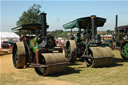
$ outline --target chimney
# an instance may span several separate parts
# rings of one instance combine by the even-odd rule
[[[45,38],[47,35],[47,29],[46,16],[46,12],[45,14],[44,12],[40,14],[41,18],[41,32],[42,38]]]

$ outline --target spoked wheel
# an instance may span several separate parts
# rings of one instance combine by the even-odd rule
[[[69,61],[73,61],[71,59],[71,47],[69,43],[68,46],[67,46],[65,51],[66,55],[66,57]]]
[[[44,75],[46,71],[46,67],[37,67],[36,66],[35,71],[38,75],[43,76]],[[39,59],[39,63],[45,65],[46,65],[44,57],[43,59],[41,55],[41,59]]]
[[[39,67],[35,68],[35,71],[38,75],[43,76],[46,71],[46,68],[42,67]]]
[[[91,52],[90,50],[87,58],[85,58],[85,62],[87,67],[92,67],[94,60],[93,56]]]
[[[17,47],[14,47],[16,48],[12,51],[14,52],[13,58],[14,66],[16,67],[18,63],[18,57],[19,59]]]
[[[13,51],[12,55],[13,63],[14,67],[19,68],[23,68],[25,64],[26,59],[25,52],[25,48],[23,42],[19,42],[15,43],[13,47]]]
[[[121,50],[120,53],[123,59],[128,59],[128,41],[124,41],[121,46]]]
[[[65,51],[66,57],[69,61],[73,63],[75,60],[76,59],[75,54],[76,44],[74,40],[69,40],[66,44]]]
[[[89,47],[88,55],[89,56],[85,57],[86,64],[87,62],[87,67],[100,67],[107,66],[111,66],[111,65],[113,61],[113,55],[112,51],[110,47]]]

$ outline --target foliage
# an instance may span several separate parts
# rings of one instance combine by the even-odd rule
[[[106,34],[112,34],[112,32],[114,31],[110,30],[105,31],[108,33]]]
[[[65,38],[69,38],[71,36],[71,32],[69,31],[57,30],[53,31],[49,31],[48,34],[50,34],[56,38],[60,37]],[[76,31],[73,31],[72,34],[76,34]]]
[[[22,15],[19,19],[16,24],[18,25],[16,26],[19,26],[25,24],[32,24],[39,23],[40,19],[39,13],[40,15],[40,10],[41,6],[36,4],[33,4],[32,7],[31,7],[26,11],[24,11]]]

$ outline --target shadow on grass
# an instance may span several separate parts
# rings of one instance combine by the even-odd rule
[[[6,54],[0,54],[0,56],[4,56]]]
[[[4,52],[5,53],[0,53],[0,56],[3,56],[11,54],[12,53],[8,53]]]
[[[67,66],[64,72],[63,70],[63,72],[51,75],[48,76],[51,77],[57,77],[65,75],[76,74],[80,73],[80,71],[84,71],[80,69],[79,68],[85,68],[87,67],[79,67],[78,66],[78,69],[74,68],[70,67],[70,65],[82,65],[78,63],[73,63],[69,64],[68,68]],[[118,64],[121,62],[128,62],[128,60],[124,60],[120,58],[114,58],[113,60],[113,64],[109,66],[95,67],[96,68],[102,68],[107,67],[108,68],[120,66],[123,66],[123,64]]]
[[[114,58],[114,62],[118,62],[116,63],[121,62],[128,62],[128,59],[116,58]]]
[[[123,62],[128,62],[128,60],[125,60],[121,58],[113,58],[113,64],[109,66],[104,66],[109,68],[114,67],[122,66],[124,65],[120,63]],[[105,68],[103,67],[97,67],[100,68]]]
[[[66,68],[63,72],[52,75],[49,75],[49,77],[56,77],[60,76],[73,74],[80,73],[80,71],[83,71],[81,70],[70,67],[66,67]]]
[[[118,64],[121,62],[128,62],[128,60],[125,60],[121,58],[114,58],[113,60],[114,64],[113,62],[112,67],[121,66],[123,66],[123,64]]]
[[[123,66],[123,64],[121,64],[121,62],[128,62],[128,59],[127,60],[125,60],[121,58],[113,58],[113,63],[110,66],[98,66],[98,67],[94,67],[94,68],[103,68],[106,67],[106,68],[117,67],[117,66]],[[85,67],[81,67],[81,68],[85,68]],[[87,67],[86,67],[87,68]]]
[[[81,63],[79,63],[73,62],[75,63],[70,63],[69,66],[76,65],[81,65]]]

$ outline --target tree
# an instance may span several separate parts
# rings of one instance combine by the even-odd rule
[[[35,24],[40,22],[40,18],[39,13],[40,15],[40,10],[41,6],[36,4],[33,4],[32,7],[31,7],[26,11],[24,11],[22,15],[19,19],[16,24],[18,25],[16,26],[19,26],[25,24]]]
[[[106,30],[107,34],[112,34],[112,30],[107,30],[107,32]]]

